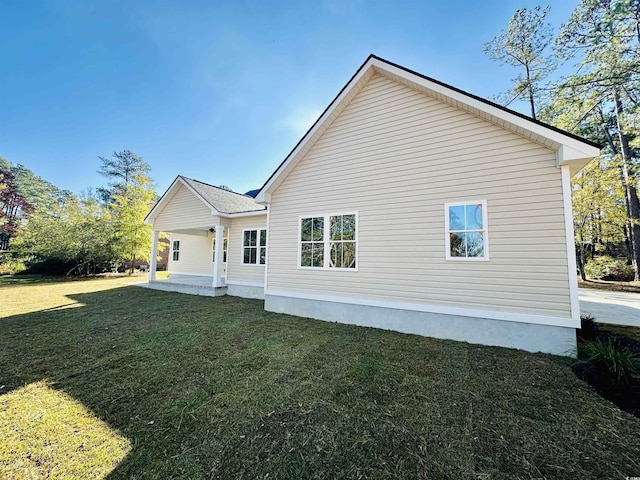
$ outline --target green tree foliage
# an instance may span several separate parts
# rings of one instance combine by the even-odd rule
[[[590,164],[576,177],[572,180],[574,228],[578,250],[578,265],[582,278],[586,280],[585,269],[588,253],[604,252],[608,245],[618,243],[625,240],[625,223],[626,215],[623,191],[619,176],[619,167],[612,162],[601,159]]]
[[[30,218],[28,223],[15,243],[15,249],[24,257],[39,261],[47,261],[67,266],[67,275],[74,273],[95,273],[113,269],[118,258],[115,217],[107,208],[91,197],[79,198],[70,195],[65,202],[55,205],[49,210],[37,210]]]
[[[640,122],[638,99],[640,98],[640,3],[636,0],[582,0],[562,29],[555,43],[555,51],[560,59],[576,59],[578,72],[562,80],[554,93],[555,102],[554,109],[562,113],[555,115],[563,127],[592,132],[606,147],[605,153],[617,162],[624,195],[627,219],[626,225],[630,248],[630,255],[636,275],[636,280],[640,279],[640,202],[638,198],[638,138],[637,126]],[[573,126],[562,122],[576,122]]]
[[[152,226],[144,223],[144,219],[150,208],[156,195],[150,184],[150,180],[144,176],[134,177],[133,181],[123,186],[113,197],[112,209],[116,223],[116,238],[121,258],[126,259],[130,273],[133,273],[136,260],[150,261]]]
[[[541,91],[540,86],[542,82],[553,70],[554,64],[547,52],[552,40],[552,31],[550,26],[545,20],[550,7],[541,8],[537,6],[530,10],[524,8],[518,9],[510,20],[507,28],[489,42],[484,45],[484,52],[492,59],[518,68],[520,73],[512,80],[514,84],[513,88],[505,94],[505,104],[509,104],[516,99],[524,99],[528,101],[532,118],[536,118],[536,104]]]
[[[109,183],[107,188],[100,188],[96,191],[105,203],[111,203],[115,195],[120,195],[128,185],[137,183],[148,179],[151,168],[143,159],[134,153],[128,150],[113,153],[112,158],[98,157],[102,163],[98,171],[102,175],[108,179]]]
[[[140,157],[128,150],[113,153],[113,159],[101,157],[102,165],[98,172],[109,179],[109,188],[97,191],[107,201],[107,205],[112,212],[115,220],[116,244],[121,259],[125,260],[132,274],[137,260],[149,261],[152,227],[144,223],[144,219],[157,197],[151,179],[148,175],[151,170],[150,166]]]
[[[14,175],[18,190],[33,206],[36,210],[45,209],[49,209],[63,201],[72,194],[70,191],[61,189],[37,175],[24,165],[18,164],[11,167],[11,171]]]

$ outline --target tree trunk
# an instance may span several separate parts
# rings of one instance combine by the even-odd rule
[[[627,210],[630,222],[630,240],[633,252],[632,259],[632,264],[635,274],[635,281],[640,281],[640,202],[637,191],[635,181],[635,177],[630,171],[630,167],[632,160],[632,155],[628,138],[624,131],[623,107],[618,92],[614,90],[614,98],[617,124],[622,156],[622,160],[621,165],[623,177],[623,185],[626,193],[625,197],[627,204]]]
[[[533,119],[536,119],[536,117],[534,97],[533,89],[530,76],[529,66],[525,64],[527,83],[527,87],[531,111],[531,115]]]

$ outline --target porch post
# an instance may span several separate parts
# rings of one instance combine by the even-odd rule
[[[215,261],[213,267],[213,280],[212,287],[218,287],[222,286],[221,273],[222,275],[223,251],[223,246],[224,238],[223,240],[224,225],[217,225],[215,228]]]
[[[159,232],[156,230],[152,230],[152,243],[150,264],[149,271],[149,281],[154,281],[156,278],[157,259],[158,251],[158,246]]]

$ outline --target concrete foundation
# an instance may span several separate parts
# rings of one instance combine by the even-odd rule
[[[436,338],[463,341],[470,343],[519,349],[531,352],[540,352],[575,357],[577,349],[575,328],[564,327],[482,318],[451,315],[345,303],[270,295],[265,295],[265,310],[273,312],[289,314],[316,319],[384,329]]]

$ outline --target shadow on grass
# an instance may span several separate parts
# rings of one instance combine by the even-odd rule
[[[132,443],[132,449],[109,478],[364,478],[474,478],[484,475],[494,478],[595,478],[636,475],[640,468],[639,421],[599,398],[572,374],[568,361],[557,357],[444,341],[268,313],[261,302],[230,297],[198,297],[132,287],[68,296],[84,307],[36,312],[4,318],[0,325],[0,383],[4,393],[44,379],[88,408]]]

